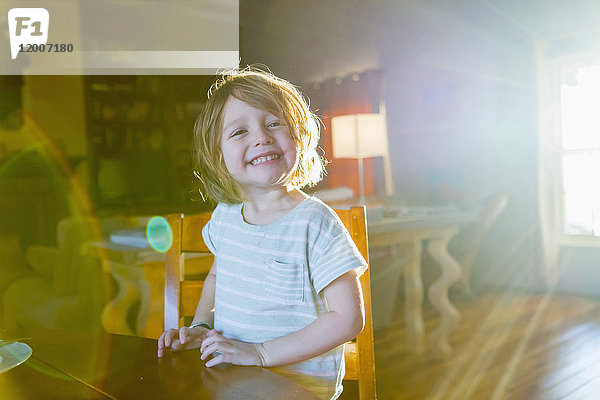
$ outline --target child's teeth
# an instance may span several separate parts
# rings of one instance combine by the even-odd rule
[[[260,157],[256,159],[251,162],[253,165],[257,165],[262,163],[268,161],[279,158],[279,155],[273,154],[275,155],[271,155],[264,157]]]

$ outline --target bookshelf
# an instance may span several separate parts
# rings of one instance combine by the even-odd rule
[[[192,210],[202,206],[192,201],[194,186],[192,154],[193,148],[193,128],[195,120],[205,101],[207,89],[212,81],[212,77],[200,76],[129,76],[86,76],[84,82],[86,109],[86,131],[89,148],[90,176],[90,195],[99,214],[121,214],[162,213]]]

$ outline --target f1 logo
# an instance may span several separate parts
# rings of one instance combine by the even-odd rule
[[[11,58],[15,59],[22,48],[26,45],[36,45],[46,44],[48,38],[49,18],[49,14],[47,10],[43,8],[13,8],[8,11],[8,19],[10,40],[11,52]]]

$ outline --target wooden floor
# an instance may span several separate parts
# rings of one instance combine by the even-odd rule
[[[429,353],[415,355],[407,349],[402,307],[396,307],[394,325],[375,332],[376,369],[378,398],[383,400],[402,399],[570,399],[600,399],[600,303],[582,297],[562,295],[533,295],[496,293],[476,296],[471,299],[459,298],[454,301],[462,315],[460,326],[450,339],[455,352],[444,360],[436,359]],[[427,309],[425,313],[427,333],[431,332],[440,322],[435,310]]]

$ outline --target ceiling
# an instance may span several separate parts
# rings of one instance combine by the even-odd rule
[[[600,2],[595,0],[484,0],[484,4],[491,10],[499,14],[511,25],[515,28],[530,32],[535,36],[544,40],[561,52],[572,52],[583,51],[600,46]]]
[[[483,3],[491,9],[501,14],[511,23],[518,27],[526,29],[550,40],[554,40],[562,37],[576,35],[582,32],[596,31],[600,29],[600,2],[593,0],[527,0],[523,1],[515,0],[484,0]]]
[[[316,82],[373,69],[380,69],[390,60],[385,57],[391,50],[409,57],[418,45],[420,37],[434,35],[429,28],[435,26],[439,33],[445,29],[470,31],[475,35],[485,35],[497,42],[514,43],[540,39],[561,52],[583,51],[600,44],[600,0],[368,0],[342,0],[319,1],[293,0],[240,0],[240,47],[243,64],[265,63],[276,73],[299,82]]]

